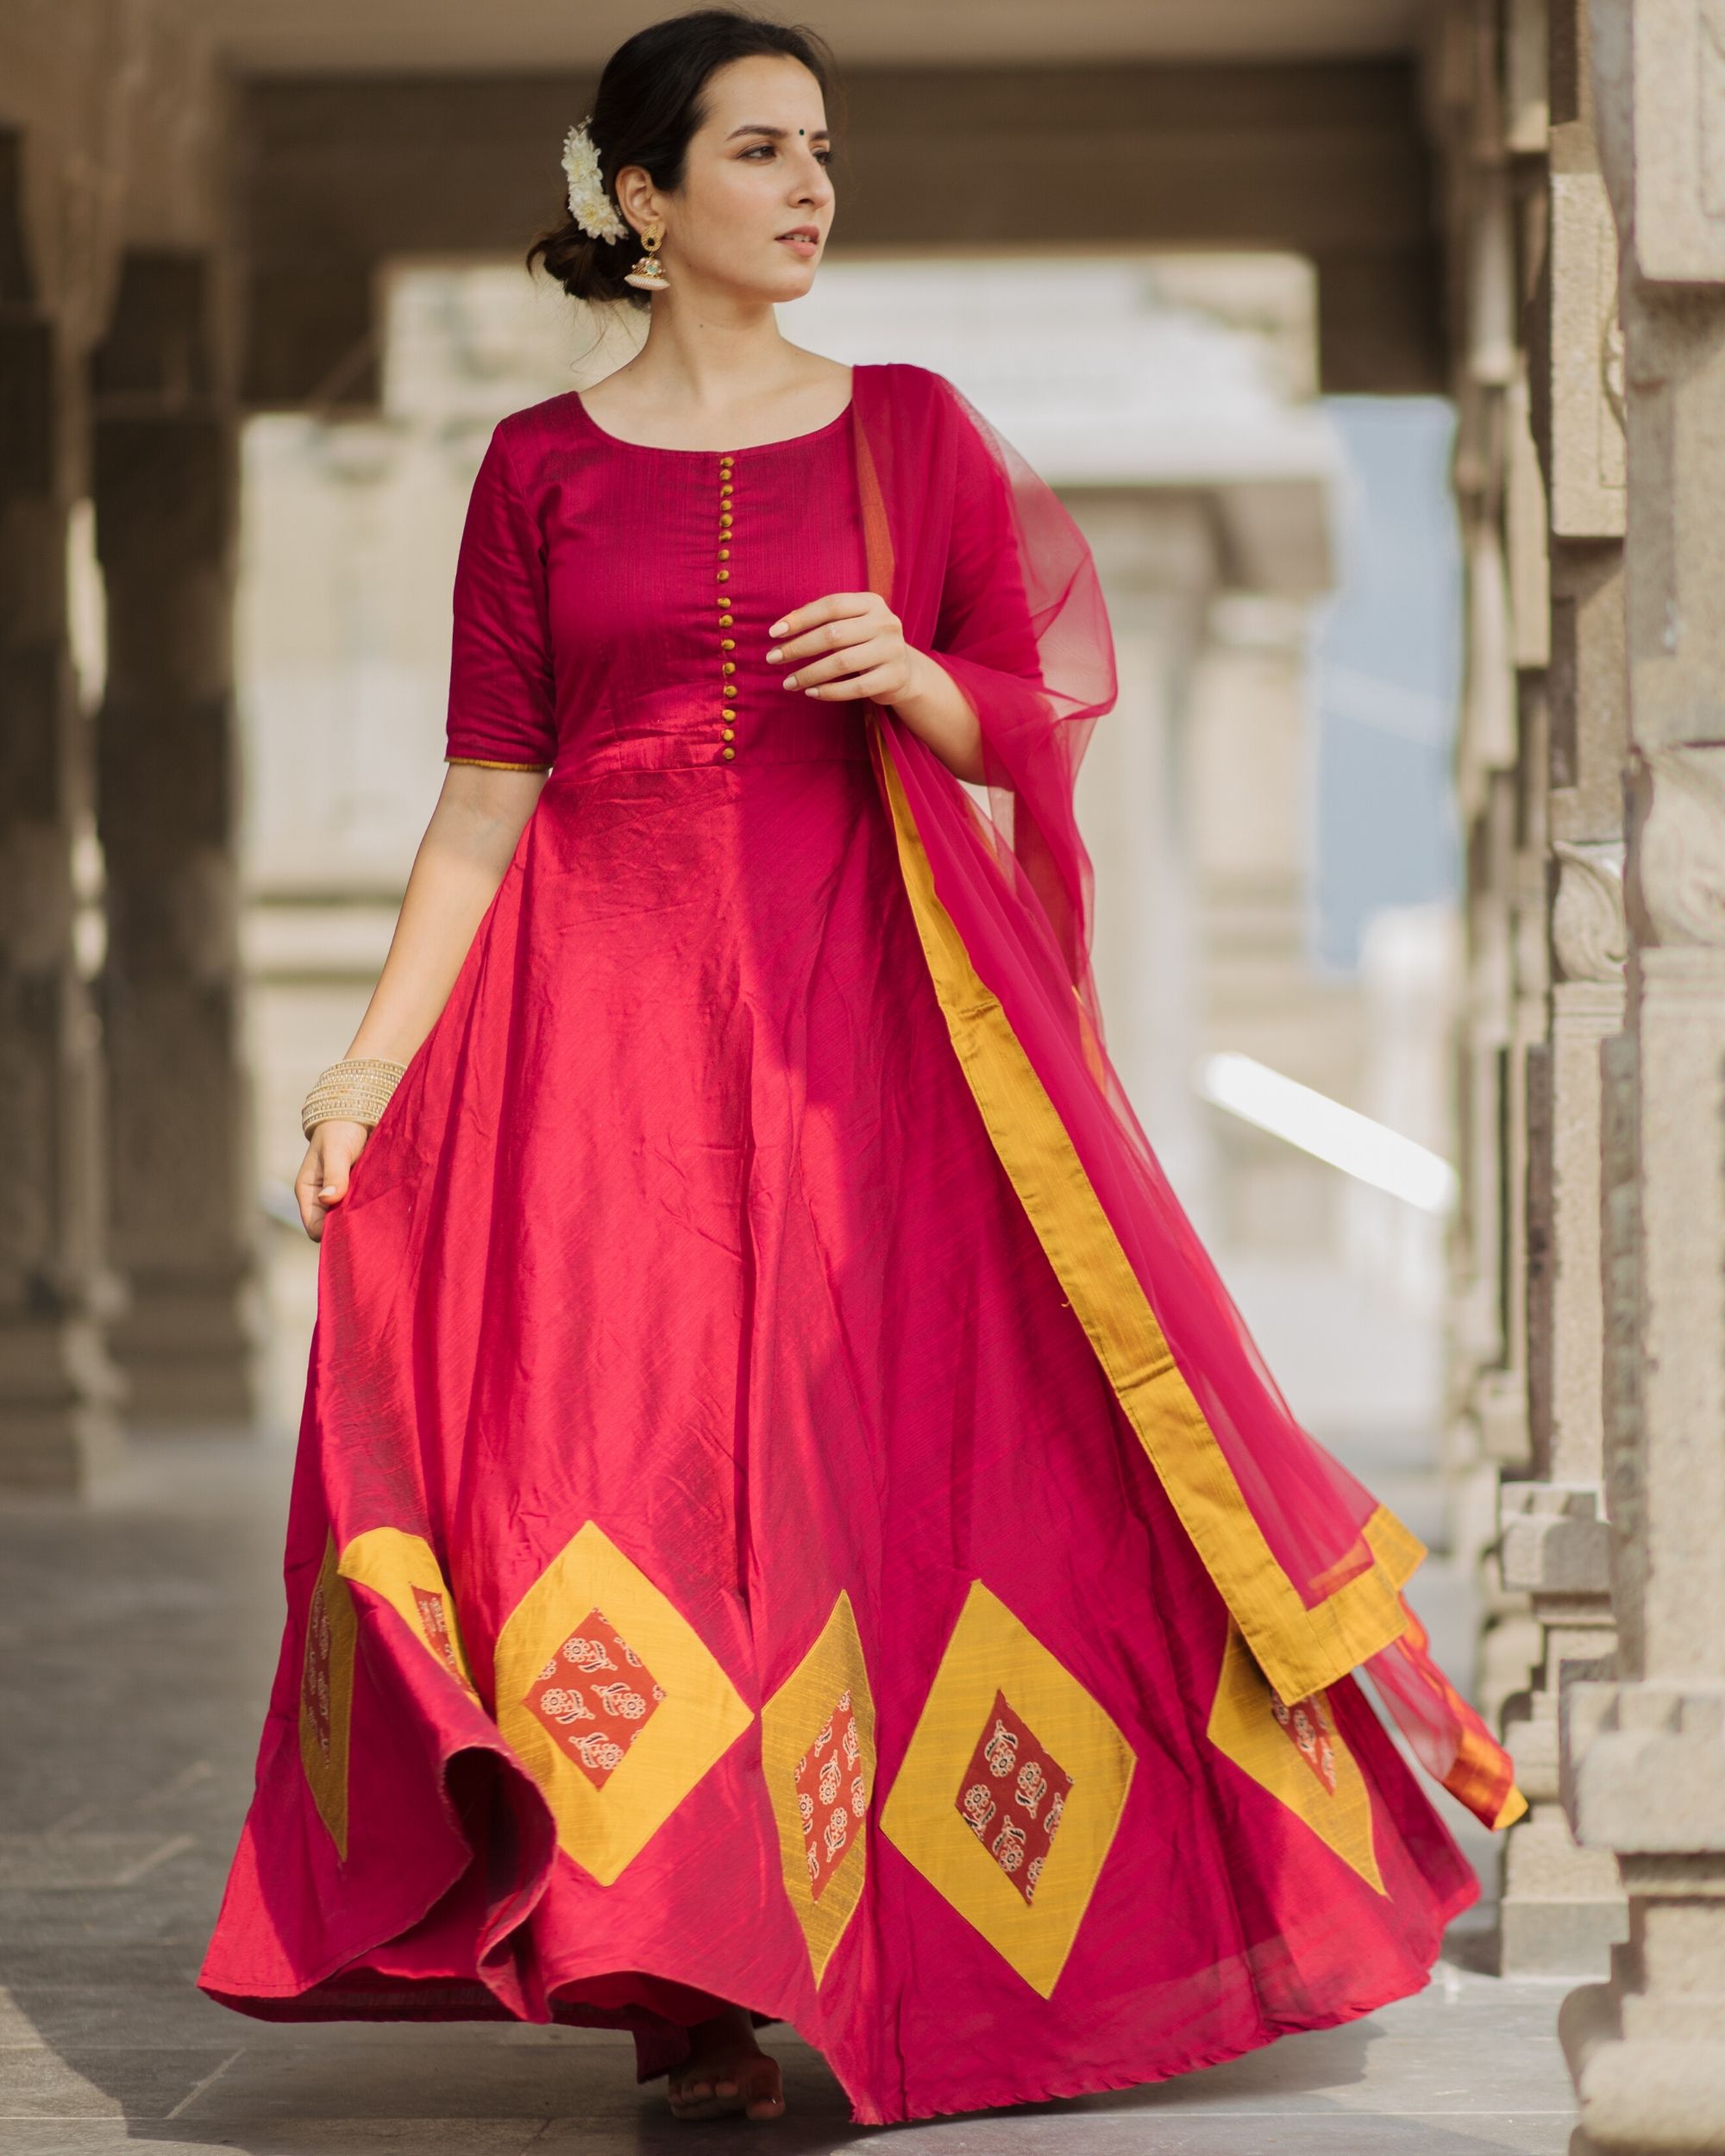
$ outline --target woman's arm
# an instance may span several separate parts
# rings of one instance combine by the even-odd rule
[[[455,573],[445,781],[414,861],[386,962],[348,1055],[408,1062],[443,1008],[480,922],[498,890],[555,757],[556,733],[542,539],[518,477],[510,446],[512,421],[494,428],[470,494]],[[327,1211],[346,1195],[350,1168],[368,1137],[366,1125],[346,1119],[316,1124],[295,1187],[306,1232],[317,1241]]]
[[[476,931],[501,882],[545,780],[543,771],[501,770],[452,762],[415,857],[386,960],[348,1056],[379,1056],[405,1064],[423,1041],[445,1005]],[[365,1125],[336,1119],[315,1125],[295,1186],[304,1225],[313,1240],[320,1240],[324,1215],[346,1195],[349,1170],[367,1139]]]
[[[950,673],[932,654],[906,646],[908,686],[888,699],[900,718],[961,780],[982,784],[985,776],[981,726],[972,705]]]

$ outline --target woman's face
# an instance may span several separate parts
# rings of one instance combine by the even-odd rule
[[[809,290],[825,242],[834,210],[834,192],[827,168],[831,151],[821,92],[816,79],[800,62],[781,55],[754,55],[728,63],[709,77],[704,91],[709,116],[690,141],[683,184],[675,195],[649,197],[662,202],[668,268],[703,282],[773,302],[794,298]]]

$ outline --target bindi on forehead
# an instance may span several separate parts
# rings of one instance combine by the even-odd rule
[[[745,123],[731,128],[724,139],[730,141],[749,134],[756,134],[777,140],[785,139],[790,131],[785,128],[767,123]],[[815,138],[830,141],[831,129],[824,127],[814,131]],[[809,130],[799,126],[794,131],[799,136],[808,137]]]

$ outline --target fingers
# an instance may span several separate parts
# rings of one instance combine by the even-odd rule
[[[812,671],[806,668],[798,675],[798,686],[806,693],[821,700],[844,700],[873,697],[889,701],[906,693],[906,671],[901,661],[894,659],[887,661],[842,679],[826,679],[812,682]]]
[[[893,634],[875,633],[828,651],[825,656],[806,659],[782,677],[782,686],[792,691],[816,687],[876,667],[903,661],[906,648],[895,630]]]
[[[880,594],[867,592],[830,594],[792,611],[773,624],[768,633],[775,641],[768,654],[768,663],[794,667],[801,658],[816,656],[851,641],[899,626]]]
[[[316,1125],[295,1184],[295,1193],[306,1232],[315,1241],[320,1241],[326,1213],[346,1197],[352,1165],[370,1136],[366,1125],[347,1120],[329,1120]]]
[[[315,1241],[321,1239],[323,1213],[317,1193],[323,1179],[319,1125],[315,1131],[294,1183],[294,1193],[305,1232]]]
[[[828,593],[789,611],[770,625],[768,634],[775,639],[799,636],[811,628],[844,615],[866,611],[869,607],[883,603],[879,593],[865,592]]]

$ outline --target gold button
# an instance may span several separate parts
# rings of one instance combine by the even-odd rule
[[[720,616],[719,625],[723,627],[728,627],[733,625],[733,618],[731,614],[726,613]]]
[[[734,738],[735,729],[731,726],[727,726],[722,730],[722,736],[724,740],[729,741]]]
[[[722,690],[722,694],[727,698],[733,698],[738,693],[735,685],[726,684]]]
[[[727,580],[730,575],[728,569],[721,568],[716,572],[716,580],[721,581]]]
[[[719,490],[721,499],[732,494],[734,490],[732,486],[729,482],[722,485]]]
[[[735,640],[727,637],[721,640],[721,649],[728,651],[735,648]]]
[[[719,520],[721,530],[730,527],[733,521],[732,512],[728,511],[721,512]]]
[[[718,550],[718,558],[722,560],[728,559],[730,555],[730,548],[722,546]]]
[[[733,758],[736,751],[733,747],[727,745],[721,749],[721,756],[727,760]]]
[[[722,673],[728,675],[736,673],[736,664],[732,661],[727,661],[722,662]]]

